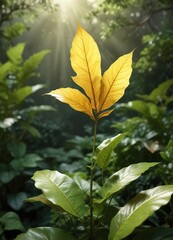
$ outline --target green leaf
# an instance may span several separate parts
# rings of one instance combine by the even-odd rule
[[[26,27],[24,23],[18,22],[14,23],[12,26],[10,23],[10,26],[6,26],[4,29],[3,34],[8,40],[12,40],[17,37],[21,35],[26,31]]]
[[[140,175],[150,168],[158,164],[158,163],[153,162],[153,163],[142,162],[144,163],[141,163],[133,164],[120,170],[109,177],[101,189],[100,193],[101,193],[102,197],[103,198],[95,201],[98,203],[100,203],[104,201],[113,194],[117,192],[129,184],[133,181],[140,177]]]
[[[14,170],[15,175],[18,175],[22,173],[24,169],[24,159],[23,158],[19,158],[17,159],[13,159],[9,164],[11,168],[12,166],[13,172]]]
[[[42,194],[40,194],[40,195],[29,198],[26,199],[27,202],[41,202],[46,205],[50,207],[51,208],[56,209],[54,210],[59,211],[63,212],[64,210],[58,206],[54,204],[50,201]]]
[[[111,223],[110,227],[109,240],[120,240],[132,233],[135,228],[140,225],[150,216],[157,210],[162,206],[167,204],[170,200],[171,196],[173,193],[173,185],[164,185],[166,186],[161,186],[141,192],[127,203],[124,207],[122,207],[112,220]]]
[[[27,197],[26,193],[24,192],[19,192],[19,193],[11,195],[9,195],[7,201],[10,207],[11,207],[15,210],[20,210],[24,203],[24,201]]]
[[[0,218],[0,222],[3,222],[5,226],[5,230],[17,230],[24,231],[24,227],[20,220],[19,216],[14,212],[8,212],[6,213]]]
[[[14,158],[20,158],[24,156],[26,152],[26,145],[22,142],[9,142],[7,145],[8,150]]]
[[[9,182],[13,179],[14,179],[16,175],[14,171],[3,171],[2,173],[0,169],[0,182],[1,182],[5,184]]]
[[[41,134],[38,130],[37,128],[36,130],[36,128],[32,126],[28,126],[27,129],[28,132],[34,137],[41,138]]]
[[[37,166],[37,162],[40,161],[44,160],[38,155],[33,153],[25,155],[23,159],[24,161],[23,162],[23,166],[26,167],[36,167]]]
[[[21,43],[17,44],[17,45],[13,47],[8,49],[7,54],[7,55],[11,62],[18,66],[19,65],[21,64],[23,60],[22,56],[24,49],[25,45],[24,43]]]
[[[30,86],[27,86],[20,88],[16,90],[13,94],[13,96],[12,96],[16,104],[20,104],[24,99],[25,101],[25,98],[32,94],[32,87]]]
[[[62,230],[57,228],[47,227],[39,227],[37,228],[33,228],[29,229],[26,233],[23,233],[17,236],[17,238],[15,240],[49,240],[75,240],[75,238],[73,236]]]
[[[169,80],[168,80],[162,83],[150,93],[149,98],[150,99],[157,102],[165,99],[166,95],[166,94],[168,90],[173,84],[173,79]]]
[[[170,140],[168,144],[164,150],[165,151],[161,151],[160,154],[163,159],[169,162],[173,161],[172,160],[173,152],[173,140]]]
[[[36,75],[34,71],[35,71],[35,70],[39,65],[43,59],[50,51],[48,50],[44,50],[34,54],[27,59],[24,63],[22,67],[20,72],[17,77],[18,77],[19,80],[26,79],[24,80],[31,78],[31,77]]]
[[[111,157],[112,152],[114,149],[123,138],[125,137],[126,133],[121,133],[123,134],[118,134],[118,135],[112,138],[107,139],[102,142],[96,149],[96,158],[97,164],[98,164],[100,168],[104,168],[110,163]]]
[[[0,82],[5,83],[3,82],[5,78],[6,80],[6,78],[9,73],[10,72],[11,72],[13,64],[12,66],[12,63],[9,61],[1,65],[0,63]]]
[[[44,170],[42,171],[37,171],[32,178],[35,182],[35,186],[43,191],[44,196],[50,201],[54,204],[58,205],[59,206],[69,213],[75,216],[79,217],[83,217],[85,213],[85,204],[84,199],[85,195],[84,193],[71,178],[64,174],[62,174],[57,171]]]

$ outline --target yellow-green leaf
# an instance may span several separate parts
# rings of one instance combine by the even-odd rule
[[[90,99],[92,108],[96,110],[96,112],[97,112],[99,104],[99,100],[101,81],[101,59],[99,50],[96,43],[92,37],[80,26],[78,26],[78,29],[72,44],[71,53],[71,64],[73,69],[76,73],[77,75],[76,76],[72,78],[74,82],[82,88]]]
[[[59,88],[61,89],[54,90],[49,93],[46,94],[54,97],[60,101],[68,104],[74,109],[78,111],[86,113],[88,115],[94,120],[94,116],[93,115],[92,110],[89,99],[83,94],[78,90],[77,89],[69,88]]]
[[[131,68],[132,62],[132,54],[133,52],[130,53],[122,56],[110,66],[110,68],[104,73],[101,86],[100,99],[100,105],[99,110],[101,111],[109,108],[121,98],[124,94],[125,89],[126,89],[129,84],[129,79],[131,75],[132,71],[132,66]]]

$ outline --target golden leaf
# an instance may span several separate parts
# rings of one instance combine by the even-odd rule
[[[129,79],[131,75],[132,71],[132,52],[128,54],[122,56],[110,66],[110,67],[104,74],[102,79],[101,72],[101,59],[100,55],[99,50],[96,43],[92,37],[79,25],[75,36],[72,44],[71,53],[71,64],[73,69],[76,73],[76,77],[72,77],[73,81],[83,89],[86,95],[82,94],[81,92],[76,89],[70,88],[62,88],[52,91],[47,94],[53,96],[62,102],[69,104],[72,108],[78,111],[85,113],[90,116],[90,118],[96,121],[103,117],[108,116],[113,110],[109,109],[112,105],[118,101],[124,94],[125,90],[129,84]]]
[[[92,37],[80,26],[78,26],[78,29],[72,44],[71,53],[71,64],[73,69],[76,73],[77,75],[76,76],[72,78],[74,82],[82,88],[90,99],[92,108],[96,110],[96,112],[98,111],[101,80],[101,59],[99,50],[96,43]]]
[[[83,94],[78,90],[77,89],[69,88],[59,88],[61,89],[54,90],[49,93],[46,94],[54,97],[60,101],[68,104],[74,109],[78,111],[86,113],[88,115],[94,120],[94,118],[92,110],[89,99]]]
[[[129,84],[129,79],[131,75],[132,71],[132,66],[131,68],[132,62],[132,54],[133,52],[130,53],[122,56],[110,66],[110,68],[104,73],[103,78],[101,84],[100,99],[100,103],[99,110],[101,111],[109,108],[121,98],[124,94],[125,89],[126,89]]]
[[[110,109],[112,110],[105,111],[99,114],[98,119],[100,119],[100,118],[108,116],[111,112],[112,114],[112,111],[115,109]]]

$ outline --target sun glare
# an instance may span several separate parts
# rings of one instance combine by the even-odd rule
[[[71,0],[53,0],[54,3],[59,5],[59,7],[67,7],[72,4],[73,1]]]

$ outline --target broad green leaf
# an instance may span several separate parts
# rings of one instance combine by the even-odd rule
[[[54,204],[50,201],[42,194],[40,194],[40,195],[29,198],[26,199],[27,202],[41,202],[50,207],[51,208],[56,209],[54,210],[59,211],[63,212],[64,210],[58,206]]]
[[[11,171],[7,170],[2,172],[0,170],[0,183],[1,181],[4,185],[5,184],[9,182],[16,177],[16,175],[14,171]]]
[[[96,43],[92,37],[80,26],[78,26],[77,32],[75,36],[72,44],[71,53],[71,64],[73,69],[76,73],[77,74],[74,78],[73,76],[73,81],[81,87],[85,92],[90,99],[91,101],[91,105],[93,109],[98,110],[101,81],[101,59],[99,50]]]
[[[28,154],[24,156],[23,161],[23,166],[26,167],[36,167],[37,166],[37,162],[40,161],[44,160],[38,155],[33,153],[29,154]]]
[[[22,142],[9,142],[7,145],[8,151],[10,152],[11,156],[13,156],[15,158],[20,158],[24,156],[26,152],[26,145]]]
[[[132,66],[131,68],[132,62],[132,54],[133,52],[130,53],[122,56],[110,66],[110,68],[104,73],[103,78],[101,84],[100,99],[100,103],[99,110],[101,111],[109,108],[119,100],[124,94],[125,89],[126,89],[129,84],[129,79],[131,75],[132,71]]]
[[[100,168],[104,168],[110,163],[111,157],[112,152],[117,145],[125,136],[124,132],[123,134],[119,134],[116,136],[115,137],[104,140],[96,149],[96,161]]]
[[[20,220],[19,216],[14,212],[9,212],[5,213],[1,218],[0,216],[0,222],[4,223],[5,227],[5,230],[17,230],[24,231],[24,227]]]
[[[85,194],[70,177],[57,171],[43,170],[41,171],[37,171],[32,178],[35,182],[35,186],[40,189],[42,190],[43,194],[48,200],[64,209],[64,210],[73,215],[79,217],[83,217],[85,213],[85,204],[84,200]]]
[[[125,104],[126,107],[138,112],[139,113],[140,113],[146,117],[147,118],[152,118],[156,117],[160,114],[160,110],[158,106],[156,104],[152,103],[148,103],[144,101],[140,100],[134,100],[136,101],[131,101],[127,104]]]
[[[166,186],[162,186],[156,187],[152,189],[146,190],[141,192],[127,203],[124,207],[122,207],[112,220],[111,223],[110,227],[109,240],[120,240],[124,238],[130,234],[137,226],[139,226],[150,216],[157,210],[162,206],[167,204],[170,200],[171,196],[173,193],[173,185],[164,185]]]
[[[37,228],[33,228],[29,229],[26,233],[23,233],[17,236],[15,240],[75,240],[75,238],[71,235],[63,230],[57,228],[49,227],[39,227]]]
[[[96,202],[100,203],[104,201],[113,194],[117,192],[129,184],[133,181],[140,177],[140,175],[150,168],[158,164],[158,163],[153,162],[151,163],[144,162],[140,162],[142,163],[133,164],[120,170],[109,177],[101,189],[100,194],[101,192],[102,198],[103,199],[97,200],[96,201]]]
[[[78,90],[77,89],[69,88],[59,88],[61,89],[54,90],[47,94],[52,96],[56,98],[60,101],[68,104],[74,109],[78,111],[83,112],[90,116],[93,120],[94,117],[92,111],[92,109],[90,105],[89,99],[83,94]]]
[[[18,66],[19,65],[21,64],[23,60],[22,56],[24,49],[25,45],[24,43],[20,43],[15,46],[8,49],[7,54],[7,55],[11,62]]]

